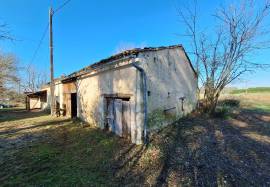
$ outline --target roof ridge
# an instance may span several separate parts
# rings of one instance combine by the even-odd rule
[[[153,47],[135,48],[126,50],[116,54],[110,56],[106,58],[100,60],[92,64],[80,69],[80,70],[74,72],[66,76],[67,77],[62,79],[70,78],[75,76],[79,73],[90,69],[94,69],[100,66],[105,65],[109,62],[123,58],[129,56],[133,55],[137,55],[139,53],[149,51],[156,51],[166,49],[171,49],[179,47],[183,48],[184,47],[180,44],[175,45],[165,46]]]

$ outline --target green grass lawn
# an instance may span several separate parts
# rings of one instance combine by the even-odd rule
[[[246,104],[248,105],[243,107],[249,110],[254,110],[260,112],[265,112],[270,113],[270,104],[254,103],[250,104]]]
[[[35,121],[40,125],[28,126],[19,129],[35,128],[39,127],[39,130],[23,132],[21,131],[14,132],[12,131],[0,137],[11,142],[11,146],[2,151],[1,153],[5,152],[4,157],[1,158],[1,163],[0,180],[2,185],[21,186],[34,185],[51,186],[82,185],[86,186],[93,185],[110,185],[108,179],[113,177],[113,172],[106,172],[111,170],[110,165],[117,156],[120,150],[129,145],[127,141],[123,140],[112,134],[93,127],[82,127],[78,121],[71,121],[64,119],[50,119],[50,116],[45,115],[38,117],[16,121],[18,123],[32,123]],[[33,133],[36,138],[31,137],[29,142],[17,149],[12,145],[12,141],[18,139],[17,144],[21,144],[20,139],[22,135],[27,137]],[[54,123],[49,125],[50,121]],[[48,124],[44,124],[47,120]]]
[[[14,107],[10,108],[0,108],[0,112],[10,111],[19,110],[23,110],[26,108],[24,107]]]
[[[56,134],[52,132],[55,137],[48,142],[39,143],[28,148],[18,153],[17,158],[25,163],[18,163],[17,171],[20,172],[20,168],[23,173],[14,177],[12,177],[11,184],[30,184],[34,185],[38,184],[49,185],[84,185],[109,184],[106,179],[113,177],[110,173],[106,173],[106,169],[108,162],[113,158],[111,158],[119,148],[120,144],[112,137],[97,130],[91,129],[85,129],[70,127],[67,125],[58,129]],[[59,132],[63,137],[57,137]],[[25,166],[31,169],[25,171]]]

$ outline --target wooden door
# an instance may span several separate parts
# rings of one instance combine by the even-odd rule
[[[129,101],[127,101],[120,99],[111,98],[107,98],[106,113],[106,121],[105,126],[111,131],[122,137],[129,138],[130,138],[131,134],[131,126],[130,109],[130,105]]]
[[[130,105],[129,101],[122,101],[122,125],[123,133],[123,137],[130,139],[131,137],[131,126],[130,109]]]
[[[115,133],[120,136],[122,136],[122,100],[120,99],[115,99],[114,102],[115,119]]]
[[[114,121],[114,103],[113,99],[108,99],[107,102],[107,115],[106,117],[109,131],[115,132],[113,131],[115,131],[114,128],[115,130]]]

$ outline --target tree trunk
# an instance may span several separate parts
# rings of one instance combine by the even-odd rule
[[[207,113],[212,115],[213,114],[215,113],[216,108],[220,93],[220,91],[215,89],[212,83],[212,82],[209,81],[207,85],[206,83],[205,89],[204,100],[204,106],[203,110]]]

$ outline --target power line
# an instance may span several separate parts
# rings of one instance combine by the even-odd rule
[[[50,57],[50,80],[51,78],[50,86],[51,98],[51,114],[52,116],[56,114],[57,110],[56,112],[55,102],[55,98],[54,93],[53,95],[55,89],[53,88],[55,87],[54,80],[54,71],[53,54],[53,20],[53,15],[63,8],[66,5],[70,2],[70,0],[66,0],[62,5],[55,9],[55,11],[54,12],[52,8],[49,9],[49,25],[50,33],[49,31],[50,36],[49,37]]]
[[[42,36],[38,44],[37,48],[36,48],[32,58],[30,62],[31,65],[34,61],[40,48],[43,41],[47,33],[49,26],[49,22],[46,26]],[[65,1],[62,5],[55,9],[56,10],[52,13],[55,13],[62,9],[62,8],[68,4],[71,0],[66,0],[68,1]]]
[[[70,2],[72,0],[68,0],[66,1],[61,5],[53,11],[53,15],[54,14],[60,10]]]
[[[30,63],[31,65],[33,63],[36,57],[39,50],[44,39],[46,35],[48,30],[49,24],[47,24],[45,28],[41,38],[36,49],[35,50],[31,60]]]

